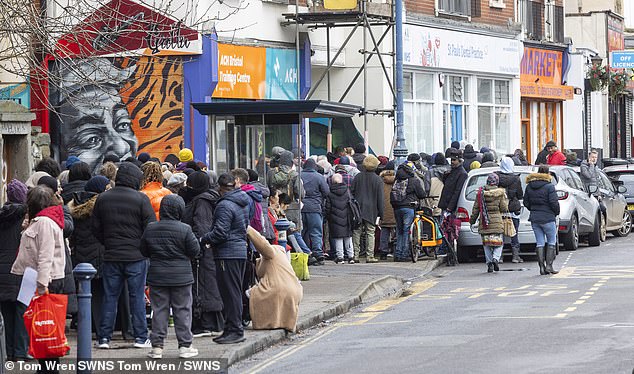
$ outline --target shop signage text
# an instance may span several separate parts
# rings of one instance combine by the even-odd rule
[[[545,50],[541,49],[525,47],[521,65],[521,77],[522,81],[534,81],[538,79],[540,82],[550,84],[561,84],[562,64],[562,52],[560,51]]]

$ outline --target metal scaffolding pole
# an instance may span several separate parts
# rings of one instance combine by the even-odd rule
[[[406,157],[408,153],[404,131],[404,116],[403,109],[404,105],[403,100],[403,0],[395,0],[395,49],[396,57],[395,76],[396,98],[396,144],[394,148],[394,156],[398,158],[402,158]]]
[[[364,0],[363,3],[363,11],[364,13],[363,18],[364,22],[363,29],[363,51],[362,55],[363,61],[363,85],[364,89],[363,98],[363,107],[364,139],[364,144],[367,152],[369,142],[368,135],[367,112],[367,98],[368,94],[367,83],[367,61],[366,57],[367,49],[367,31],[366,29],[368,24],[366,10],[366,1]]]

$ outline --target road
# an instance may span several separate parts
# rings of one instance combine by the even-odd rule
[[[303,374],[316,373],[625,373],[633,373],[634,365],[634,249],[631,237],[618,239],[611,237],[599,247],[583,247],[573,252],[561,252],[555,263],[555,268],[562,268],[560,274],[553,276],[540,276],[534,257],[521,264],[503,263],[499,273],[487,274],[484,263],[462,264],[455,268],[441,267],[413,285],[400,298],[384,300],[369,306],[364,306],[331,323],[296,336],[285,343],[271,348],[233,367],[232,372],[257,373],[299,372]]]

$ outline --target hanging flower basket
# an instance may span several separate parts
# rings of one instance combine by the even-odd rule
[[[611,97],[615,98],[626,90],[627,86],[627,82],[631,79],[631,75],[628,70],[622,69],[624,70],[610,72],[610,77],[609,92]]]
[[[605,66],[601,66],[597,64],[592,65],[588,73],[587,77],[589,80],[592,91],[601,91],[608,86],[609,75]]]

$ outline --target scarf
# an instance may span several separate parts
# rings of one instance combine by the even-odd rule
[[[478,189],[477,196],[477,200],[479,207],[479,218],[483,228],[487,229],[490,223],[490,219],[485,200],[484,195],[484,188],[482,187]]]

